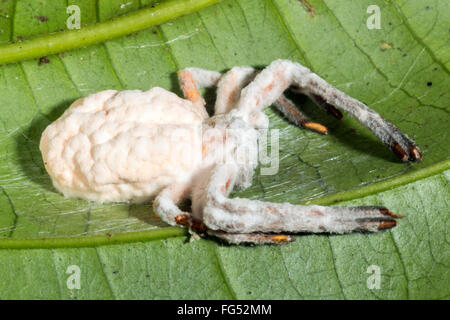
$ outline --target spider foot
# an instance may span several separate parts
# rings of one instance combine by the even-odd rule
[[[355,231],[370,232],[374,232],[382,230],[390,229],[396,226],[397,222],[394,218],[401,218],[405,216],[393,213],[386,208],[381,206],[360,206],[358,207],[351,207],[350,209],[355,211],[355,216],[349,221],[343,221],[344,224],[356,222],[357,224]]]
[[[335,207],[323,207],[322,214],[324,215],[318,217],[328,217],[325,221],[320,219],[314,227],[314,224],[312,229],[318,230],[315,232],[335,233],[340,234],[352,232],[376,232],[393,228],[397,225],[396,218],[402,218],[403,215],[393,213],[385,207],[381,206],[357,206],[353,207],[337,206]],[[308,215],[312,215],[319,214],[320,210],[316,210],[312,209]]]
[[[391,124],[391,128],[394,133],[391,141],[389,146],[392,151],[400,158],[402,162],[415,161],[417,162],[422,160],[422,156],[420,151],[413,141],[408,137],[404,134],[400,132],[397,128],[392,125]]]
[[[361,114],[357,113],[360,121],[380,138],[382,142],[386,145],[399,157],[402,162],[415,161],[421,161],[422,157],[421,153],[413,141],[407,135],[403,133],[395,126],[367,107]],[[338,119],[341,120],[343,116],[341,112],[335,107],[327,102],[320,95],[309,94],[310,98],[319,106]]]

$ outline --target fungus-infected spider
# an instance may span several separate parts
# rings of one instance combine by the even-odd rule
[[[41,149],[46,167],[56,188],[69,197],[78,197],[101,202],[131,201],[138,202],[147,201],[157,194],[153,204],[156,214],[169,224],[187,226],[193,232],[210,234],[231,243],[281,243],[295,240],[290,234],[302,232],[323,233],[347,233],[355,231],[376,231],[394,227],[398,216],[392,213],[386,208],[377,206],[338,207],[293,205],[288,203],[274,203],[238,198],[227,198],[228,193],[235,187],[246,188],[251,184],[256,162],[248,161],[257,149],[257,128],[268,128],[268,118],[263,112],[264,108],[273,104],[294,124],[323,134],[327,133],[327,128],[317,123],[309,122],[283,93],[287,89],[306,94],[319,106],[339,119],[343,116],[339,109],[347,112],[358,120],[404,161],[420,161],[422,156],[415,143],[394,126],[364,104],[338,90],[300,64],[286,60],[277,60],[261,71],[248,67],[236,67],[223,74],[197,68],[189,68],[177,72],[185,100],[170,92],[156,87],[144,92],[137,90],[120,92],[112,90],[103,91],[78,100],[56,121],[44,131],[41,141]],[[205,109],[205,103],[199,92],[199,88],[217,86],[217,96],[214,116],[209,117]],[[192,199],[192,212],[183,212],[177,205],[183,200]],[[243,157],[239,152],[243,146],[248,152]]]

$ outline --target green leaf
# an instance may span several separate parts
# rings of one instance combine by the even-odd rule
[[[0,248],[0,298],[58,298],[71,299],[94,298],[241,298],[292,299],[315,298],[382,299],[450,298],[448,210],[450,166],[448,158],[449,64],[448,2],[443,0],[425,4],[421,1],[308,1],[311,11],[303,0],[227,0],[156,27],[128,29],[127,18],[154,12],[162,15],[171,5],[181,9],[176,16],[191,12],[177,6],[180,1],[168,1],[149,9],[139,9],[156,1],[109,1],[17,0],[0,1],[0,61],[13,63],[0,65]],[[368,235],[355,234],[343,236],[303,235],[290,245],[254,247],[222,245],[212,240],[187,241],[184,229],[168,227],[152,214],[151,205],[97,204],[75,199],[67,199],[55,191],[43,166],[38,146],[42,130],[80,96],[106,89],[147,89],[151,86],[161,86],[180,94],[174,71],[190,65],[223,71],[236,65],[264,66],[279,57],[299,61],[340,89],[366,103],[415,139],[423,151],[423,161],[418,164],[403,164],[365,129],[347,116],[340,122],[325,115],[306,98],[295,98],[301,108],[313,119],[329,127],[330,135],[322,136],[292,126],[271,109],[267,110],[272,128],[280,130],[280,171],[274,176],[256,176],[252,187],[235,195],[278,202],[304,203],[385,205],[392,210],[406,215],[392,231]],[[78,32],[45,35],[65,28],[67,4],[80,5],[83,26]],[[68,289],[66,271],[71,264],[81,268],[81,289]],[[367,29],[368,6],[374,4],[381,8],[381,29]],[[377,265],[381,272],[381,289],[367,289],[367,267]],[[75,47],[61,39],[69,34],[76,34]],[[26,54],[19,57],[10,54],[22,45]],[[23,60],[32,57],[46,56],[50,63],[39,63],[39,59]],[[102,26],[109,26],[111,33],[105,37]],[[192,1],[199,7],[211,1]],[[83,42],[88,33],[95,41]],[[87,45],[80,49],[58,52]]]

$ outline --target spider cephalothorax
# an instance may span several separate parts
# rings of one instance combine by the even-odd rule
[[[235,187],[245,188],[250,185],[257,162],[258,128],[268,128],[268,118],[263,112],[264,108],[273,104],[295,125],[325,134],[328,128],[310,121],[282,93],[288,89],[308,95],[317,105],[338,118],[342,118],[341,110],[348,113],[369,129],[403,161],[420,161],[421,154],[414,142],[370,108],[335,88],[300,64],[286,60],[277,60],[261,71],[248,67],[235,67],[224,74],[197,68],[189,68],[178,72],[185,100],[157,86],[145,92],[137,90],[120,92],[112,90],[103,91],[78,100],[56,121],[44,131],[40,146],[46,168],[56,188],[68,196],[103,202],[127,201],[142,202],[157,196],[153,203],[156,214],[169,224],[186,226],[194,233],[207,233],[231,243],[278,243],[295,240],[290,234],[302,232],[325,233],[347,233],[355,231],[376,231],[395,227],[397,216],[384,207],[375,206],[339,207],[293,205],[288,203],[274,203],[238,198],[227,198],[228,193]],[[217,85],[217,94],[214,116],[209,117],[198,89]],[[192,212],[182,212],[176,204],[188,198],[192,200]]]

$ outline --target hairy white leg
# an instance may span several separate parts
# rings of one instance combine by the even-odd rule
[[[208,230],[204,224],[201,225],[197,223],[196,229],[198,229],[202,232],[206,231],[210,235],[221,239],[229,243],[237,244],[240,243],[253,243],[264,244],[288,242],[294,241],[296,239],[286,235],[274,234],[270,235],[266,234],[235,234],[228,233],[218,230]],[[212,171],[215,167],[208,167],[200,171],[194,178],[192,182],[192,221],[203,221],[203,212],[208,199],[208,195],[207,191]]]
[[[217,95],[215,107],[215,115],[220,114],[227,113],[236,107],[236,105],[240,97],[242,89],[246,86],[255,78],[259,71],[254,68],[245,66],[243,67],[235,67],[233,68],[223,75],[218,84]],[[327,133],[327,128],[317,123],[308,121],[304,115],[296,108],[293,102],[292,102],[283,95],[281,95],[274,105],[290,121],[294,124],[300,127],[309,129],[323,134]],[[267,117],[262,111],[258,110],[250,115],[249,120],[255,127],[262,128],[267,128],[269,124],[269,121]]]
[[[167,187],[160,192],[153,202],[153,208],[155,212],[162,220],[170,225],[174,226],[179,224],[183,225],[187,225],[189,220],[190,214],[179,209],[178,204],[182,201],[190,197],[191,189],[191,182],[176,182]]]
[[[215,104],[215,115],[227,113],[234,108],[240,97],[241,90],[253,80],[257,73],[255,69],[251,67],[234,67],[224,74],[218,83],[216,103]]]
[[[296,233],[302,232],[319,233],[336,233],[341,234],[356,231],[364,231],[373,232],[394,227],[396,223],[395,218],[400,216],[392,213],[384,207],[374,206],[341,207],[339,206],[329,207],[313,205],[313,206],[294,205],[287,203],[275,203],[239,198],[228,198],[227,196],[236,182],[238,167],[230,164],[218,165],[211,173],[206,191],[206,200],[203,212],[203,222],[208,229],[230,233],[246,234],[251,233],[277,233],[281,232]]]
[[[236,105],[239,100],[242,89],[250,83],[254,79],[258,72],[259,71],[251,67],[242,66],[240,67],[234,67],[224,74],[218,84],[216,101],[215,106],[215,115],[227,113],[236,107]],[[258,110],[249,116],[248,120],[255,128],[268,128],[269,124],[269,118],[260,110]]]
[[[249,116],[248,121],[254,128],[261,129],[265,129],[269,128],[269,119],[267,115],[264,112],[260,111],[255,111]]]
[[[239,101],[242,89],[250,83],[255,77],[259,71],[252,67],[244,66],[238,66],[231,69],[222,75],[218,72],[197,68],[188,68],[178,72],[181,87],[186,98],[196,103],[202,110],[203,115],[206,117],[207,114],[204,108],[205,103],[198,90],[199,89],[205,87],[217,86],[217,95],[214,109],[215,115],[227,113],[236,107],[237,102]],[[307,121],[306,117],[301,113],[289,99],[282,95],[274,104],[290,121],[297,125],[323,134],[327,134],[327,128],[317,123]],[[249,120],[255,127],[262,128],[267,128],[269,124],[269,120],[262,110],[258,110],[250,115]]]
[[[421,160],[421,155],[419,150],[412,140],[398,130],[395,126],[384,119],[376,112],[361,102],[347,95],[334,87],[302,65],[288,60],[276,60],[258,74],[255,78],[241,93],[241,97],[237,105],[240,115],[247,121],[252,113],[274,103],[288,87],[293,86],[305,94],[311,97],[322,106],[330,105],[347,112],[375,134],[380,140],[399,156],[402,161],[406,161],[410,160],[417,161]]]
[[[187,68],[177,72],[181,88],[186,99],[192,101],[198,108],[201,112],[204,118],[206,120],[209,116],[205,108],[205,101],[201,95],[199,91],[201,88],[205,88],[209,87],[216,86],[220,79],[222,75],[216,71],[212,71],[199,68]]]

